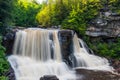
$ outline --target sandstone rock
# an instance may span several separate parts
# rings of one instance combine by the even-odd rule
[[[83,75],[83,79],[81,80],[120,80],[120,75],[110,72],[106,71],[94,70],[80,69],[76,69],[76,74]]]

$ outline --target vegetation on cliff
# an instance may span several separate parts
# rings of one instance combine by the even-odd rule
[[[13,21],[11,20],[12,16],[12,13],[11,15],[12,11],[11,12],[13,5],[13,0],[0,0],[0,76],[0,80],[8,80],[8,79],[5,75],[5,74],[8,70],[9,68],[9,64],[5,56],[5,48],[1,45],[2,39],[2,35],[1,34],[5,34],[5,29],[8,25],[9,27],[9,24]]]
[[[103,56],[109,59],[115,59],[120,60],[120,45],[119,47],[120,43],[120,38],[116,38],[113,42],[112,40],[110,41],[105,41],[101,38],[95,39],[90,39],[88,36],[86,41],[89,46],[94,52],[96,55]]]
[[[9,64],[5,56],[5,48],[1,45],[2,39],[1,35],[0,37],[0,80],[7,80],[7,77],[5,77],[5,73],[7,72],[9,68]]]

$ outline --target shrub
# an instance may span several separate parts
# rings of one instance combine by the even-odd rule
[[[9,64],[7,60],[6,59],[5,55],[4,51],[5,53],[5,48],[1,45],[2,39],[1,35],[0,38],[0,80],[7,80],[7,77],[3,76],[5,75],[5,72],[7,72],[9,68]]]

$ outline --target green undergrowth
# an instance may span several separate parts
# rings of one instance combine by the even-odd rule
[[[5,75],[6,71],[7,72],[9,68],[9,64],[5,56],[5,48],[1,45],[2,39],[1,35],[0,37],[0,80],[8,80],[8,79]]]

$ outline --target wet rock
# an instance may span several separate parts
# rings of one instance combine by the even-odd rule
[[[18,28],[20,27],[16,28],[12,29],[12,28],[8,30],[8,31],[3,37],[2,44],[6,49],[6,53],[5,51],[6,55],[8,55],[12,54],[12,52],[14,43],[15,35],[18,30],[22,30],[22,28]]]
[[[6,48],[6,52],[4,52],[8,55],[10,55],[12,52],[14,42],[15,34],[16,33],[7,33],[3,38],[2,45]]]
[[[111,65],[111,67],[112,65],[115,70],[115,72],[116,72],[120,74],[120,60],[111,59],[110,61]]]
[[[120,80],[120,75],[110,72],[106,71],[94,70],[80,69],[76,69],[76,74],[82,75],[83,76],[82,80]]]
[[[54,75],[46,75],[42,77],[41,76],[40,80],[60,80]]]
[[[7,72],[4,74],[7,78],[8,76],[8,80],[16,80],[15,77],[14,70],[10,67],[8,71],[9,72]]]
[[[63,59],[70,67],[72,64],[72,63],[70,59],[69,58],[73,51],[73,50],[72,46],[73,48],[72,44],[73,46],[72,41],[74,32],[71,30],[60,30],[58,36],[59,34],[59,38],[61,47],[61,51],[63,58]]]

